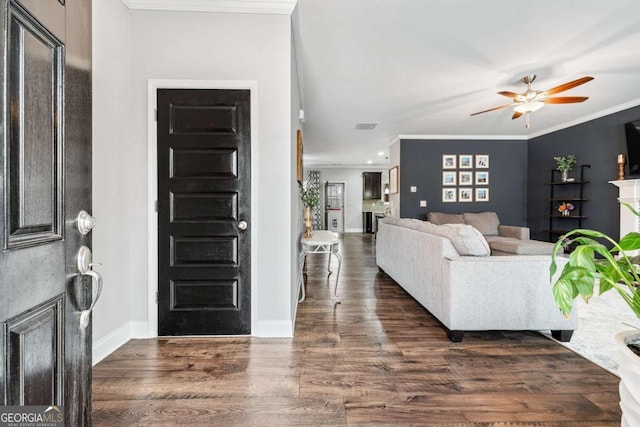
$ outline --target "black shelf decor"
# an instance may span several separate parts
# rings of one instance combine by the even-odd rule
[[[548,213],[549,227],[546,231],[549,235],[549,241],[553,242],[560,236],[575,228],[582,228],[582,221],[588,217],[584,213],[584,203],[588,201],[584,194],[585,186],[589,181],[585,180],[585,170],[591,167],[585,164],[579,166],[579,177],[571,181],[567,181],[555,180],[561,176],[558,169],[551,170],[551,178],[549,184],[549,208]],[[558,209],[563,205],[572,205],[572,209],[566,209],[562,212]]]

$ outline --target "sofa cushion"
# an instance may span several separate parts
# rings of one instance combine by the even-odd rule
[[[449,214],[438,212],[430,212],[427,217],[428,221],[432,223],[437,225],[448,224],[465,224],[464,218],[462,214]]]
[[[490,245],[492,250],[510,254],[523,255],[551,255],[554,245],[553,243],[531,240],[522,240],[511,238],[505,238],[492,242]]]
[[[408,218],[400,218],[396,224],[398,226],[416,230],[425,222],[423,221],[418,219]]]
[[[424,223],[417,230],[449,239],[460,256],[490,256],[490,249],[489,245],[482,234],[471,226],[464,224],[452,224],[436,225],[428,223]]]
[[[471,225],[479,231],[486,236],[494,236],[499,234],[498,226],[500,225],[498,215],[494,212],[483,212],[481,213],[464,213],[463,216],[465,223]]]

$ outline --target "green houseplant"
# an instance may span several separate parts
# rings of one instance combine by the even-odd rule
[[[562,172],[562,182],[566,182],[568,178],[568,173],[573,167],[576,163],[576,159],[575,155],[567,155],[563,156],[557,156],[553,158],[556,162],[556,169]]]
[[[313,186],[305,185],[299,182],[299,191],[301,200],[304,207],[304,218],[305,230],[304,237],[308,238],[312,236],[312,228],[313,224],[312,217],[312,209],[319,205],[320,199],[319,189]]]
[[[580,295],[587,303],[594,293],[594,287],[598,281],[600,295],[614,289],[640,319],[640,257],[630,257],[624,252],[640,250],[640,232],[629,232],[618,241],[601,232],[588,229],[574,229],[559,238],[553,249],[550,270],[551,282],[557,271],[557,256],[570,246],[572,250],[564,267],[553,285],[553,296],[561,311],[567,316],[571,313],[573,302]],[[618,347],[619,362],[621,407],[623,412],[623,425],[635,426],[640,424],[640,331],[629,331],[616,335],[616,343]],[[622,203],[638,217],[640,214],[628,204]],[[603,243],[599,239],[610,244],[611,250]]]

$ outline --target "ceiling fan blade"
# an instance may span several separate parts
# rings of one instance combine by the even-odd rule
[[[583,84],[589,82],[595,78],[588,76],[586,76],[579,79],[574,80],[552,88],[546,91],[545,90],[546,95],[551,95],[565,91]]]
[[[486,110],[482,111],[471,114],[471,116],[493,111],[503,109],[511,106],[514,104],[508,104],[493,108]]]
[[[556,97],[548,98],[544,101],[545,103],[554,104],[561,104],[576,103],[583,102],[589,98],[587,97],[579,97],[573,96],[575,97]]]
[[[512,117],[512,121],[514,119],[516,119],[522,116],[524,114],[521,112],[515,111]]]
[[[521,96],[520,94],[509,91],[501,91],[496,93],[498,93],[498,94],[509,98],[516,99],[520,96]]]

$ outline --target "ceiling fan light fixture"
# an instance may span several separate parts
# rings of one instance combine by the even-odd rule
[[[529,113],[537,111],[545,105],[545,103],[540,101],[530,101],[514,106],[514,110],[520,113]]]

